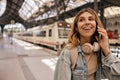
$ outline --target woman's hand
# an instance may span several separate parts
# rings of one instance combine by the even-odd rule
[[[105,57],[106,56],[110,54],[109,43],[108,36],[106,30],[104,28],[98,27],[98,32],[101,37],[102,38],[98,40],[98,42],[101,48],[104,53]]]

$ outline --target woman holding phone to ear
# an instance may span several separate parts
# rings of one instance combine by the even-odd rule
[[[112,54],[110,51],[109,46],[108,40],[108,36],[106,30],[104,29],[102,24],[97,14],[93,9],[89,8],[85,8],[85,9],[80,10],[75,17],[72,28],[69,35],[68,42],[68,43],[62,51],[57,62],[57,64],[55,70],[54,80],[99,80],[103,79],[100,77],[102,76],[101,71],[101,66],[106,66],[110,69],[110,73],[114,74],[115,75],[120,75],[120,68],[117,66],[120,66],[120,60],[113,55]],[[72,63],[71,62],[71,58],[70,51],[75,48],[79,49],[78,50],[78,56],[77,61],[74,67],[72,69],[71,67]],[[74,55],[74,51],[72,54]],[[101,57],[100,55],[101,53]]]

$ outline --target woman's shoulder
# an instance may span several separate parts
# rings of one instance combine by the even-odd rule
[[[61,56],[65,55],[63,56],[68,55],[66,56],[70,55],[70,52],[72,44],[70,43],[66,44],[65,46],[60,53]]]
[[[66,44],[64,48],[66,48],[70,50],[72,48],[72,44],[71,43],[67,43],[69,44]]]
[[[78,51],[77,48],[78,47],[72,47],[74,46],[70,43],[68,43],[68,45],[67,43],[62,51],[62,54],[65,54],[70,55],[70,54]]]

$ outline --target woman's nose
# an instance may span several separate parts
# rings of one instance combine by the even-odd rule
[[[85,20],[85,24],[88,24],[86,25],[90,24],[90,21],[89,20]]]

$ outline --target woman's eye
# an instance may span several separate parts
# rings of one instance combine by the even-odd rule
[[[96,19],[92,18],[89,18],[89,21],[94,21]]]
[[[79,22],[83,22],[85,20],[81,19],[80,18]]]

